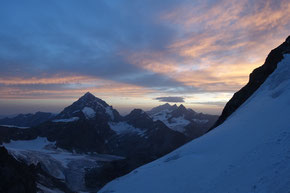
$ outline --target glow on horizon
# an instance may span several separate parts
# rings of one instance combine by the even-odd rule
[[[283,42],[289,34],[290,28],[290,2],[286,0],[262,0],[256,1],[246,0],[242,1],[236,0],[178,1],[170,0],[165,4],[160,2],[126,1],[122,3],[102,1],[90,1],[86,4],[75,1],[56,1],[52,3],[29,0],[25,5],[20,1],[13,3],[1,3],[0,10],[0,24],[3,29],[0,33],[0,114],[10,114],[43,111],[58,112],[88,91],[107,102],[123,114],[127,113],[134,108],[141,108],[145,110],[164,103],[155,98],[172,96],[183,97],[185,106],[200,112],[219,114],[225,104],[237,90],[247,83],[250,72],[255,68],[262,65],[268,53],[274,48]],[[48,22],[46,26],[42,24]]]

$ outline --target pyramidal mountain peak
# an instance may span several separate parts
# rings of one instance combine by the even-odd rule
[[[73,121],[79,120],[79,118],[84,117],[87,119],[92,119],[96,117],[96,115],[103,116],[103,115],[112,120],[116,119],[115,118],[115,115],[119,113],[115,110],[104,101],[101,99],[96,97],[92,94],[89,92],[87,92],[71,105],[67,107],[59,114],[56,117],[57,120],[62,119],[60,120],[66,119],[63,121],[69,120],[70,123],[71,119]]]
[[[105,107],[109,106],[106,102],[99,98],[98,98],[89,92],[85,93],[82,97],[79,98],[77,102],[80,101],[78,102],[83,102],[90,105],[91,103],[91,105],[98,104]]]

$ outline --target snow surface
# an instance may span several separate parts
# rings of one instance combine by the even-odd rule
[[[82,110],[83,114],[85,115],[87,119],[90,119],[95,117],[96,113],[92,108],[88,107],[84,107]]]
[[[125,122],[110,122],[109,125],[112,130],[118,135],[129,134],[131,133],[136,134],[140,136],[145,136],[145,133],[146,131],[139,128],[136,128],[129,124]]]
[[[277,68],[257,91],[221,125],[210,132],[197,139],[192,141],[171,153],[157,160],[139,168],[127,175],[109,183],[99,192],[104,193],[112,192],[117,193],[127,193],[131,192],[138,193],[187,193],[191,192],[204,193],[222,193],[226,192],[233,193],[288,193],[290,189],[290,125],[289,121],[290,107],[290,56],[288,53],[283,60],[279,63]]]
[[[64,123],[69,122],[73,122],[79,120],[79,117],[70,117],[72,118],[62,119],[56,119],[51,121],[54,122],[66,122]]]
[[[31,127],[23,127],[12,125],[0,125],[1,126],[11,128],[16,128],[23,129],[27,129]]]

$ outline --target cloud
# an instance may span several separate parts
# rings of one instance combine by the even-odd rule
[[[67,0],[59,1],[15,0],[1,3],[0,10],[0,48],[0,98],[56,98],[61,97],[70,99],[81,95],[88,90],[99,96],[108,97],[112,96],[133,97],[138,101],[147,99],[146,103],[155,104],[153,98],[160,96],[180,95],[186,97],[201,93],[225,93],[232,94],[244,85],[248,80],[249,73],[255,68],[262,65],[268,53],[282,42],[289,35],[290,27],[290,2],[286,0],[243,0],[210,0],[200,1],[176,0],[158,1],[125,0],[121,2],[101,0],[88,0],[84,3],[76,0]],[[214,95],[206,99],[213,100]]]
[[[66,76],[72,73],[76,73],[81,76],[92,76],[104,79],[151,88],[164,89],[179,87],[187,87],[182,83],[164,74],[150,71],[131,63],[124,54],[132,51],[137,52],[144,50],[158,51],[162,50],[170,44],[175,33],[174,29],[160,23],[154,21],[163,7],[161,3],[148,2],[144,5],[141,1],[137,2],[129,0],[127,3],[111,3],[107,1],[88,1],[84,4],[77,1],[52,1],[49,3],[30,0],[24,4],[20,0],[16,3],[6,2],[0,9],[0,17],[6,19],[0,21],[3,30],[0,33],[0,53],[1,77],[32,77],[39,78],[52,76],[56,73],[61,73]],[[172,6],[174,1],[168,1],[167,7]],[[17,10],[12,15],[11,10]]]
[[[177,103],[181,103],[185,102],[183,97],[159,97],[155,98],[155,100],[159,100],[161,102],[168,102]]]

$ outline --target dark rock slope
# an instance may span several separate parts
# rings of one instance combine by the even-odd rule
[[[22,127],[31,127],[36,126],[54,117],[54,114],[50,113],[42,112],[38,112],[34,114],[20,114],[14,117],[10,118],[5,117],[7,118],[0,119],[0,125],[12,125]]]
[[[36,182],[36,175],[35,175],[33,166],[28,166],[23,163],[21,163],[16,160],[11,156],[9,155],[7,151],[4,147],[0,147],[0,192],[7,193],[15,193],[19,192],[24,193],[33,193],[37,191]]]
[[[264,82],[267,78],[276,68],[278,63],[283,59],[283,55],[287,53],[290,53],[290,35],[286,40],[286,41],[276,48],[272,50],[266,59],[265,63],[261,66],[257,68],[250,74],[249,81],[244,87],[234,94],[234,95],[226,105],[221,115],[217,121],[214,125],[210,130],[220,125],[248,99]]]

